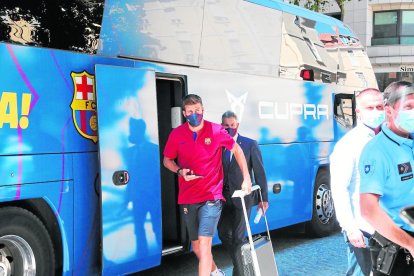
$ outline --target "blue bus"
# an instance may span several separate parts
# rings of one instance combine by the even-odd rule
[[[241,121],[240,133],[258,141],[262,152],[270,190],[268,215],[269,227],[273,229],[302,223],[314,236],[326,236],[337,228],[334,208],[330,194],[328,157],[335,143],[355,122],[353,95],[356,90],[377,86],[372,68],[363,47],[353,32],[338,20],[276,0],[177,1],[139,0],[56,1],[52,0],[31,1],[15,0],[0,7],[0,175],[0,275],[118,275],[141,271],[160,264],[162,256],[190,250],[188,237],[177,206],[178,185],[176,176],[160,165],[163,151],[170,130],[183,122],[180,110],[182,97],[189,93],[201,95],[205,105],[205,119],[220,123],[221,114],[231,108]],[[252,226],[253,233],[263,232],[266,226],[261,222]]]

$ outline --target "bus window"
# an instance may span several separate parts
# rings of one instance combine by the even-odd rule
[[[353,95],[347,94],[337,94],[335,95],[334,106],[334,115],[337,122],[341,125],[348,129],[349,129],[353,128],[356,124],[356,116],[354,110],[355,104],[353,99],[354,99]]]

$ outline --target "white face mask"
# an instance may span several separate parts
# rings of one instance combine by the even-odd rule
[[[362,108],[361,113],[362,117],[361,119],[362,123],[363,123],[367,126],[374,129],[378,127],[384,122],[385,118],[385,114],[383,110],[376,110],[378,109],[370,110],[363,110]]]
[[[409,133],[413,133],[414,131],[414,109],[410,109],[412,110],[401,110],[395,120],[395,124],[400,128],[403,130],[404,130]]]

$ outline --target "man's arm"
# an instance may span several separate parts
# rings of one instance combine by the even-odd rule
[[[410,251],[413,256],[414,250],[414,238],[413,238],[397,226],[383,209],[379,206],[379,195],[375,194],[367,193],[361,193],[360,198],[361,214],[381,235],[405,248]]]
[[[342,229],[346,232],[349,242],[356,247],[366,247],[363,236],[355,219],[352,210],[351,196],[348,189],[351,181],[354,170],[359,168],[355,167],[355,160],[352,155],[352,150],[341,143],[338,143],[330,157],[330,168],[332,197],[334,202],[336,215]],[[355,206],[355,208],[359,208],[359,206]]]
[[[256,184],[257,184],[261,187],[261,191],[263,200],[263,205],[262,202],[259,203],[258,208],[262,208],[264,214],[268,208],[268,192],[267,181],[263,163],[262,156],[260,150],[256,141],[253,141],[252,147],[251,150],[251,161],[253,173]]]
[[[235,143],[232,149],[232,153],[233,153],[240,168],[243,176],[243,182],[241,186],[242,190],[249,194],[251,193],[251,187],[252,185],[250,175],[244,153],[240,146],[236,143]]]
[[[163,165],[168,169],[173,172],[176,173],[179,168],[180,170],[180,168],[173,159],[170,159],[166,157],[164,157],[163,161]]]
[[[173,159],[168,158],[164,156],[163,163],[164,166],[168,169],[174,173],[176,173],[180,176],[185,177],[183,178],[187,181],[193,180],[203,176],[199,176],[193,175],[191,170],[187,168],[180,168]],[[179,171],[177,170],[182,169]]]

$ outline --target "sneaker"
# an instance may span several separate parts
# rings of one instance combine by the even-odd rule
[[[211,272],[211,274],[209,275],[214,276],[225,276],[226,274],[221,269],[217,268],[215,271]]]

